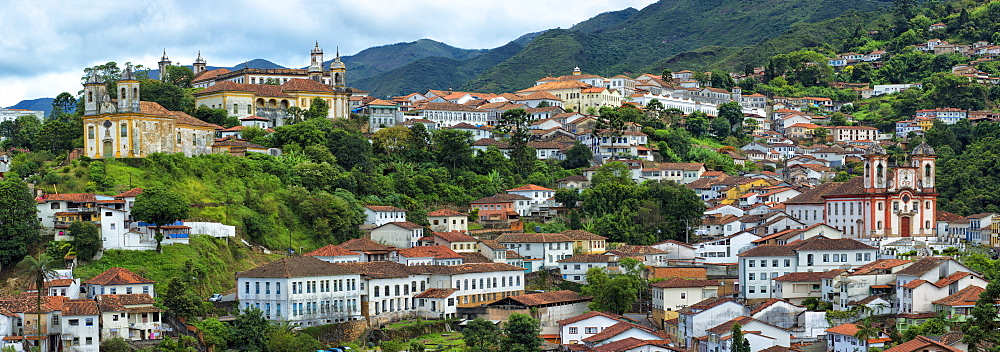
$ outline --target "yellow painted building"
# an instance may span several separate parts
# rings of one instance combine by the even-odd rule
[[[579,254],[602,254],[607,251],[606,242],[607,238],[582,230],[568,230],[561,233],[572,239],[574,243],[574,253]]]
[[[770,186],[770,183],[763,179],[758,178],[744,183],[734,185],[722,191],[726,198],[720,202],[723,204],[732,204],[739,200],[739,198],[743,195],[750,189],[755,187]]]
[[[563,107],[578,112],[584,112],[591,107],[598,109],[603,106],[614,107],[620,106],[624,98],[619,90],[613,89],[595,87],[589,84],[575,80],[563,80],[542,83],[527,89],[521,90],[516,94],[527,95],[538,92],[547,92],[554,95],[563,101]]]
[[[127,69],[117,84],[118,92],[111,92],[118,99],[112,99],[102,79],[95,72],[88,80],[84,88],[85,109],[83,118],[84,140],[84,154],[94,159],[111,158],[141,158],[153,153],[182,153],[188,156],[211,153],[211,145],[214,141],[215,131],[219,126],[201,121],[183,112],[167,110],[157,103],[140,100],[140,82],[136,80],[131,69]]]
[[[306,110],[310,108],[315,97],[325,101],[328,107],[328,118],[349,118],[349,101],[350,93],[344,90],[338,91],[336,87],[331,87],[312,80],[295,78],[280,85],[251,84],[228,81],[219,82],[201,91],[194,93],[196,106],[227,110],[230,115],[242,118],[253,116],[263,117],[269,119],[271,128],[284,125],[288,116],[286,110],[291,107],[297,107]]]

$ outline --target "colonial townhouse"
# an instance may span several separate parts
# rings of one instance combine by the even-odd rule
[[[743,230],[743,227],[739,217],[734,215],[710,214],[703,218],[700,225],[696,228],[697,232],[703,236],[708,236],[712,238],[727,237],[735,234]]]
[[[559,328],[559,339],[561,345],[581,344],[583,339],[594,335],[607,328],[619,323],[629,321],[626,317],[615,314],[595,311],[591,311],[583,314],[557,321]]]
[[[127,269],[118,267],[113,267],[90,279],[84,282],[84,286],[86,290],[88,298],[93,298],[98,295],[111,294],[109,295],[124,294],[136,294],[141,293],[156,297],[154,285],[157,282],[145,278]]]
[[[617,255],[623,257],[628,257],[641,260],[645,266],[650,267],[667,266],[668,264],[667,257],[668,253],[651,246],[637,245],[624,245],[607,252],[606,254]]]
[[[776,278],[772,279],[775,283],[774,291],[772,296],[796,304],[801,304],[805,299],[812,298],[822,299],[822,282],[826,279],[832,278],[844,272],[843,270],[837,269],[827,271],[793,272],[787,273]]]
[[[449,287],[457,290],[454,294],[458,308],[479,307],[509,297],[524,294],[524,273],[523,268],[501,263],[470,263],[459,265],[445,266],[441,265],[429,266],[415,266],[407,268],[410,272],[425,275],[433,285],[452,285]],[[445,288],[436,286],[432,288]]]
[[[516,209],[524,212],[520,216],[529,216],[546,212],[551,208],[555,206],[554,196],[555,190],[531,184],[527,184],[516,188],[506,190],[506,193],[530,198],[526,205],[528,205],[529,209]]]
[[[333,263],[336,262],[358,262],[362,261],[362,254],[360,253],[347,250],[339,246],[331,244],[304,254],[306,256],[310,256],[324,261]]]
[[[848,142],[859,140],[869,140],[873,141],[878,140],[879,130],[873,127],[861,126],[837,126],[833,127],[829,127],[829,140],[835,143]]]
[[[62,303],[61,315],[52,317],[59,321],[61,333],[60,341],[62,342],[64,350],[68,350],[86,352],[98,352],[100,349],[100,326],[99,319],[100,313],[97,302],[91,299],[80,299],[78,300],[68,300]],[[52,324],[55,325],[55,319]]]
[[[968,267],[949,257],[926,257],[897,272],[895,285],[896,289],[895,301],[893,305],[897,313],[922,313],[933,312],[932,302],[956,293],[962,288],[969,286],[985,287],[988,282]]]
[[[597,235],[587,231],[581,230],[569,230],[561,232],[574,242],[574,251],[583,254],[600,254],[606,252],[606,237]]]
[[[931,118],[935,118],[947,124],[954,124],[961,120],[968,118],[968,111],[966,110],[955,108],[938,108],[934,109],[917,110],[915,116],[918,118],[922,117]]]
[[[507,253],[508,249],[495,240],[480,240],[477,245],[478,247],[478,253],[480,253],[486,258],[492,262],[505,263],[515,265],[507,261]]]
[[[981,295],[986,289],[980,286],[966,286],[957,292],[944,298],[936,300],[932,302],[934,311],[942,313],[948,321],[962,323],[972,318],[972,311]]]
[[[430,225],[430,230],[434,232],[453,232],[451,231],[466,233],[468,232],[468,226],[467,221],[469,215],[464,213],[449,209],[440,209],[427,213],[427,220]]]
[[[360,262],[365,262],[388,261],[390,253],[398,248],[392,246],[386,245],[364,238],[358,238],[349,240],[340,244],[339,247],[343,249],[362,254]]]
[[[168,330],[162,318],[164,310],[154,306],[155,300],[147,294],[128,294],[124,295],[98,295],[95,300],[100,314],[100,335],[102,340],[114,338],[120,338],[131,341],[140,340],[161,339],[163,332]]]
[[[622,351],[618,345],[622,340],[661,341],[666,339],[666,335],[651,328],[626,321],[623,321],[613,325],[595,334],[581,340],[582,343],[593,350],[602,351]]]
[[[602,131],[598,133],[593,132],[581,135],[577,138],[584,144],[590,147],[595,157],[599,157],[603,160],[616,156],[633,155],[651,161],[653,160],[652,154],[647,151],[639,150],[648,143],[647,135],[641,132],[627,130],[619,134],[608,131]]]
[[[884,332],[878,331],[877,336],[864,339],[859,339],[855,336],[860,329],[858,325],[850,323],[846,323],[827,329],[827,351],[834,352],[846,352],[867,351],[871,348],[884,348],[887,343],[893,342]]]
[[[399,249],[392,252],[390,256],[391,260],[398,263],[406,265],[458,265],[464,262],[463,256],[447,246],[434,245],[423,246]]]
[[[760,238],[760,236],[744,231],[740,231],[728,236],[717,239],[694,244],[696,257],[705,263],[718,264],[732,264],[738,262],[738,254],[753,247],[752,242]],[[737,221],[736,226],[741,225]],[[734,225],[724,225],[728,227]]]
[[[681,261],[693,261],[696,256],[696,246],[675,240],[668,240],[653,245],[651,246],[667,253],[666,257],[668,261],[674,260]]]
[[[709,298],[718,297],[720,289],[724,284],[719,280],[695,280],[680,278],[672,278],[667,280],[651,284],[652,310],[653,322],[656,327],[663,328],[664,321],[678,318],[680,310]]]
[[[391,206],[381,206],[369,205],[364,207],[364,212],[366,219],[365,224],[374,227],[380,226],[392,222],[406,222],[406,214],[407,210]]]
[[[445,128],[444,129],[456,130],[471,133],[470,142],[474,143],[480,140],[491,138],[493,134],[491,128],[487,126],[476,126],[465,123],[461,123]]]
[[[864,265],[876,259],[878,249],[851,239],[830,239],[819,237],[812,238],[783,245],[762,245],[739,254],[740,287],[741,295],[746,298],[776,298],[776,285],[773,279],[795,272],[819,272]]]
[[[417,113],[423,118],[434,122],[438,128],[448,127],[462,123],[479,126],[488,124],[488,112],[465,105],[445,102],[446,103],[428,103],[417,109]]]
[[[703,163],[658,163],[637,170],[633,170],[633,180],[640,183],[646,180],[655,180],[653,181],[666,180],[673,181],[682,184],[687,184],[698,180],[706,170]]]
[[[360,273],[348,269],[342,265],[361,263],[330,263],[309,256],[283,258],[237,274],[237,298],[242,309],[253,308],[259,309],[268,320],[283,321],[302,326],[312,326],[361,319],[364,287]]]
[[[709,298],[679,310],[678,325],[678,332],[681,339],[676,343],[689,350],[699,350],[699,338],[706,336],[708,329],[738,317],[747,315],[749,311],[746,307],[731,298]]]
[[[587,280],[587,274],[590,269],[595,268],[617,268],[620,257],[616,255],[598,254],[577,254],[558,261],[562,278],[565,280],[586,284]]]
[[[842,232],[827,225],[823,224],[818,224],[802,229],[790,229],[772,234],[753,241],[754,246],[769,245],[784,245],[799,240],[803,240],[819,236],[831,239],[837,239],[842,238]]]
[[[569,257],[573,255],[573,240],[564,234],[556,233],[507,233],[499,236],[496,240],[506,247],[516,252],[526,260],[535,259],[541,259],[540,267],[528,268],[529,271],[535,271],[542,268],[554,267],[558,266],[558,261]]]
[[[424,227],[415,223],[407,221],[401,222],[389,222],[381,225],[371,230],[370,236],[373,241],[393,246],[397,248],[411,248],[419,245],[420,238],[424,237]]]
[[[732,340],[732,329],[735,324],[740,324],[745,338],[750,345],[751,351],[760,351],[773,346],[790,347],[792,331],[746,316],[736,318],[713,327],[707,330],[704,348],[710,351],[733,351]]]
[[[392,127],[402,121],[402,113],[396,103],[380,99],[374,99],[361,106],[361,114],[368,116],[370,132],[376,132],[383,128]]]
[[[913,261],[898,259],[879,259],[879,260],[863,265],[852,270],[840,273],[833,277],[823,279],[822,285],[823,295],[822,299],[834,303],[834,309],[843,310],[852,302],[859,302],[873,296],[883,296],[888,297],[893,294],[892,285],[896,279],[895,274],[911,265]],[[886,314],[890,313],[886,310]]]
[[[475,200],[469,203],[471,210],[478,210],[479,221],[491,221],[506,222],[509,220],[515,220],[522,214],[528,212],[532,198],[516,194],[501,193],[493,196],[489,196]]]
[[[461,232],[432,232],[431,238],[434,244],[438,246],[444,246],[456,252],[478,252],[478,239]]]

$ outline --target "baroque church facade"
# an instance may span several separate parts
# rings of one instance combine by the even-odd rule
[[[283,126],[290,116],[285,112],[289,107],[297,107],[304,110],[309,109],[316,98],[323,100],[328,107],[328,118],[349,118],[349,100],[354,90],[348,87],[346,81],[347,66],[341,61],[338,50],[335,58],[328,67],[324,67],[324,53],[317,43],[310,53],[311,63],[307,69],[262,69],[246,68],[234,71],[223,68],[212,70],[206,70],[206,63],[199,53],[194,65],[195,76],[192,83],[196,87],[206,88],[194,94],[196,106],[228,110],[230,115],[242,118],[254,116],[268,119],[269,127]],[[169,64],[169,59],[164,58],[160,64]]]
[[[84,113],[83,117],[84,139],[83,154],[95,159],[112,158],[141,158],[153,153],[182,153],[189,156],[211,153],[216,131],[220,126],[202,121],[183,112],[169,110],[154,102],[140,101],[140,83],[130,68],[126,68],[121,78],[117,83],[117,92],[108,92],[104,81],[96,72],[92,74],[84,85]]]

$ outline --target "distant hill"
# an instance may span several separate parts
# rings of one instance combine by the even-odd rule
[[[36,98],[38,99],[23,100],[16,104],[12,106],[6,107],[9,109],[18,109],[37,110],[44,111],[47,117],[52,109],[52,103],[55,98]]]

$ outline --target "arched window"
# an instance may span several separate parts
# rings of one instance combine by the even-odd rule
[[[133,99],[138,99],[139,95],[139,91],[138,88],[133,88],[133,96],[132,94]]]
[[[177,132],[176,137],[176,143],[181,143],[181,133],[179,132]]]
[[[374,291],[374,297],[379,297],[380,295],[380,291],[378,286],[374,286],[373,293]]]
[[[120,126],[120,136],[123,137],[127,137],[128,135],[128,128],[127,123],[121,123]]]
[[[928,164],[926,165],[925,166],[925,177],[930,178],[932,174],[932,169],[930,165]]]
[[[878,164],[876,168],[877,172],[877,177],[880,181],[883,177],[884,171],[883,169],[883,166],[880,164]]]
[[[387,284],[384,288],[384,294],[386,297],[390,296],[390,286],[388,285]]]
[[[88,102],[93,102],[93,92],[88,92]]]
[[[121,88],[120,99],[126,99],[126,90],[125,88]]]

